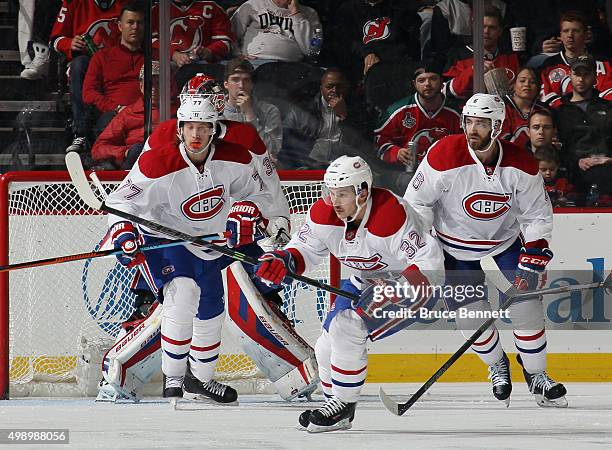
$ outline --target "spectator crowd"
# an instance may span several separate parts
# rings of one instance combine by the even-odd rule
[[[428,149],[441,137],[462,132],[459,119],[464,101],[472,94],[475,64],[482,65],[488,92],[502,96],[507,108],[501,136],[534,155],[554,205],[612,206],[612,39],[605,2],[594,0],[486,0],[482,34],[484,60],[474,61],[472,34],[473,11],[470,0],[411,1],[399,0],[249,0],[243,1],[175,0],[170,3],[170,48],[160,48],[158,24],[159,4],[151,12],[152,42],[145,42],[145,1],[119,0],[49,0],[57,9],[52,28],[48,19],[33,21],[36,29],[20,29],[23,44],[23,78],[36,79],[46,76],[50,50],[58,53],[67,69],[72,113],[72,135],[66,151],[77,151],[88,158],[88,166],[100,169],[130,169],[144,146],[144,47],[150,46],[155,61],[165,51],[172,66],[172,111],[176,111],[179,93],[192,77],[204,74],[216,78],[226,88],[224,118],[251,124],[261,137],[278,169],[321,169],[342,154],[362,156],[372,166],[378,183],[401,195]],[[158,91],[159,63],[152,61],[152,126],[159,122]],[[43,14],[28,6],[28,15]]]

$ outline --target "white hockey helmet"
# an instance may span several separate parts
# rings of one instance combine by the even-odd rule
[[[491,128],[492,126],[491,137],[492,141],[498,137],[502,130],[502,126],[505,118],[505,105],[502,99],[497,95],[481,93],[476,93],[468,100],[462,110],[461,121],[461,125],[465,133],[467,130],[465,123],[465,118],[470,117],[487,118],[491,120]]]
[[[356,195],[358,195],[366,182],[366,187],[371,191],[373,175],[369,166],[361,157],[351,157],[344,155],[331,162],[324,175],[324,182],[327,188],[353,187]]]

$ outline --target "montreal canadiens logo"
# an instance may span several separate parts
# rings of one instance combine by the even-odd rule
[[[219,213],[223,208],[225,203],[224,194],[225,189],[223,185],[220,185],[194,195],[183,202],[181,206],[182,213],[190,220],[199,221],[211,219]]]
[[[382,260],[381,255],[377,253],[370,257],[350,256],[339,258],[343,263],[352,268],[360,270],[381,270],[387,267],[388,265],[380,260]]]
[[[480,191],[466,196],[463,200],[463,208],[467,215],[473,219],[486,221],[496,219],[504,215],[511,207],[510,203],[511,195]]]

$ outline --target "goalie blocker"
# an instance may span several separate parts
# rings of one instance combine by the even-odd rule
[[[318,372],[313,349],[300,337],[277,307],[270,306],[259,292],[240,263],[236,262],[229,266],[227,272],[227,289],[228,309],[232,331],[240,337],[244,352],[254,361],[258,368],[274,385],[281,397],[287,401],[302,395],[307,396],[315,390],[319,381]],[[145,385],[161,368],[161,305],[156,305],[144,320],[122,338],[103,356],[103,377],[118,393],[134,401],[140,401]]]

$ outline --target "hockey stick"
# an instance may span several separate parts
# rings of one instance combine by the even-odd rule
[[[537,295],[558,293],[596,288],[603,286],[604,282],[599,282],[587,284],[544,289],[531,291],[519,291],[506,279],[499,269],[493,257],[484,257],[480,263],[487,277],[507,298],[501,305],[499,310],[505,310],[509,308],[513,302],[521,298]],[[483,333],[498,319],[491,317],[482,324],[464,343],[421,387],[417,392],[413,394],[407,402],[403,403],[399,403],[395,401],[384,391],[382,387],[379,390],[379,396],[385,408],[395,415],[401,416],[462,356]]]
[[[72,180],[82,200],[91,208],[109,213],[146,227],[150,229],[176,239],[193,243],[215,251],[236,260],[253,266],[261,263],[257,259],[230,248],[220,246],[209,242],[199,237],[193,236],[120,210],[108,206],[97,198],[91,187],[84,170],[78,153],[72,152],[66,154],[66,165]],[[351,300],[358,300],[359,297],[354,294],[288,270],[287,276],[293,279]]]
[[[0,266],[0,273],[5,272],[22,269],[38,267],[76,261],[86,259],[91,259],[120,254],[123,250],[109,249],[108,250],[96,251],[82,253],[44,259],[30,261]],[[185,245],[185,241],[163,241],[159,243],[141,247],[140,250],[145,251],[181,245]],[[219,239],[219,234],[210,234],[212,235],[201,236],[202,239]]]

